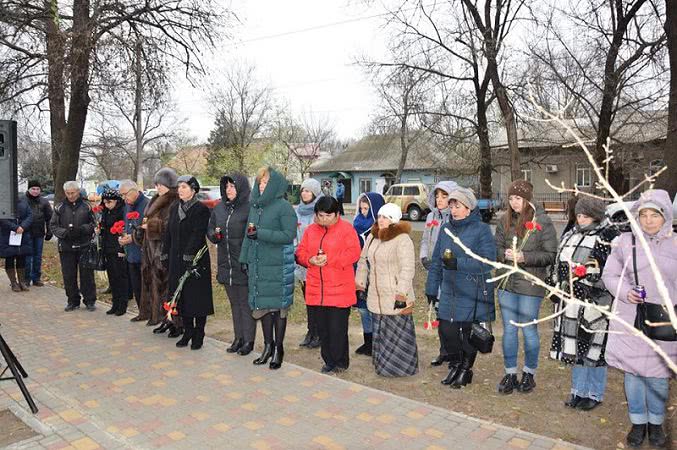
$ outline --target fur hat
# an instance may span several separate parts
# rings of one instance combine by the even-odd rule
[[[397,223],[401,220],[402,216],[401,208],[397,205],[392,203],[387,203],[381,207],[378,212],[378,216],[383,216],[389,218],[393,224]]]
[[[529,182],[525,180],[515,180],[510,186],[508,193],[508,195],[516,195],[521,197],[528,201],[532,201],[533,195],[533,185]]]
[[[184,183],[188,184],[191,188],[196,193],[200,191],[200,185],[196,178],[194,176],[190,175],[181,175],[177,180],[177,184],[180,183]]]
[[[449,195],[449,200],[456,200],[461,203],[465,206],[472,211],[476,208],[477,204],[476,198],[472,190],[467,188],[459,187],[452,191]]]
[[[38,187],[42,189],[40,182],[36,180],[30,180],[28,183],[28,189],[32,188],[33,187]]]
[[[597,222],[602,222],[605,216],[606,205],[602,200],[587,196],[588,195],[579,195],[578,201],[576,202],[575,211],[576,214],[583,214],[592,218]]]
[[[313,178],[308,178],[302,182],[301,186],[301,190],[305,189],[313,193],[314,197],[316,198],[320,196],[322,192],[320,182]]]
[[[166,186],[168,188],[177,188],[177,181],[178,177],[175,171],[171,168],[166,167],[159,170],[154,176],[154,184]]]

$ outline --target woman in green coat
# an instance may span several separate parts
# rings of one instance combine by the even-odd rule
[[[286,326],[288,309],[293,304],[295,259],[294,254],[294,240],[296,236],[297,216],[291,204],[283,198],[289,184],[280,173],[271,168],[265,167],[258,170],[254,189],[251,198],[247,230],[240,257],[243,271],[248,272],[249,302],[254,318],[261,321],[264,338],[264,349],[260,357],[253,361],[255,365],[263,365],[271,359],[269,366],[272,370],[281,367],[284,352],[283,343]]]

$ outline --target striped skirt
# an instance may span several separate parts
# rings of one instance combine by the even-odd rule
[[[373,314],[373,361],[377,374],[386,377],[399,377],[415,375],[418,371],[418,356],[414,323],[412,315],[387,315]]]

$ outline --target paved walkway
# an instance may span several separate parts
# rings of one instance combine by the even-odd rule
[[[105,317],[105,304],[92,313],[83,309],[70,313],[63,312],[63,291],[53,287],[33,288],[29,294],[10,293],[4,276],[0,281],[0,331],[30,375],[28,386],[41,411],[35,416],[31,415],[15,383],[11,381],[0,382],[0,409],[10,408],[41,435],[12,448],[59,449],[177,448],[199,450],[211,448],[316,448],[497,449],[501,448],[572,449],[572,445],[490,423],[355,384],[286,363],[278,372],[252,365],[253,357],[234,357],[225,352],[226,344],[207,338],[203,350],[176,349],[173,340],[152,335],[148,327],[122,318]]]

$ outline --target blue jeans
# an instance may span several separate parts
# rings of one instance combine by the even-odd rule
[[[603,399],[607,382],[607,366],[594,367],[590,367],[579,365],[575,365],[572,370],[572,383],[571,394],[584,398],[589,398],[601,402]]]
[[[499,289],[498,294],[504,332],[503,336],[502,345],[504,360],[505,373],[517,373],[517,358],[519,342],[518,335],[518,327],[509,322],[522,323],[533,321],[538,318],[542,297],[522,295]],[[537,325],[522,327],[524,342],[525,363],[523,371],[534,374],[537,367],[540,347],[540,342]]]
[[[373,326],[372,315],[367,308],[358,308],[360,315],[362,323],[363,333],[368,334],[373,333]]]
[[[26,256],[26,260],[25,277],[28,282],[36,282],[41,280],[41,270],[44,241],[44,237],[32,237],[32,254]]]
[[[669,382],[668,378],[658,378],[637,376],[629,373],[625,373],[624,381],[626,398],[628,402],[629,417],[632,424],[646,424],[647,422],[656,425],[662,425],[664,419],[669,391]]]

